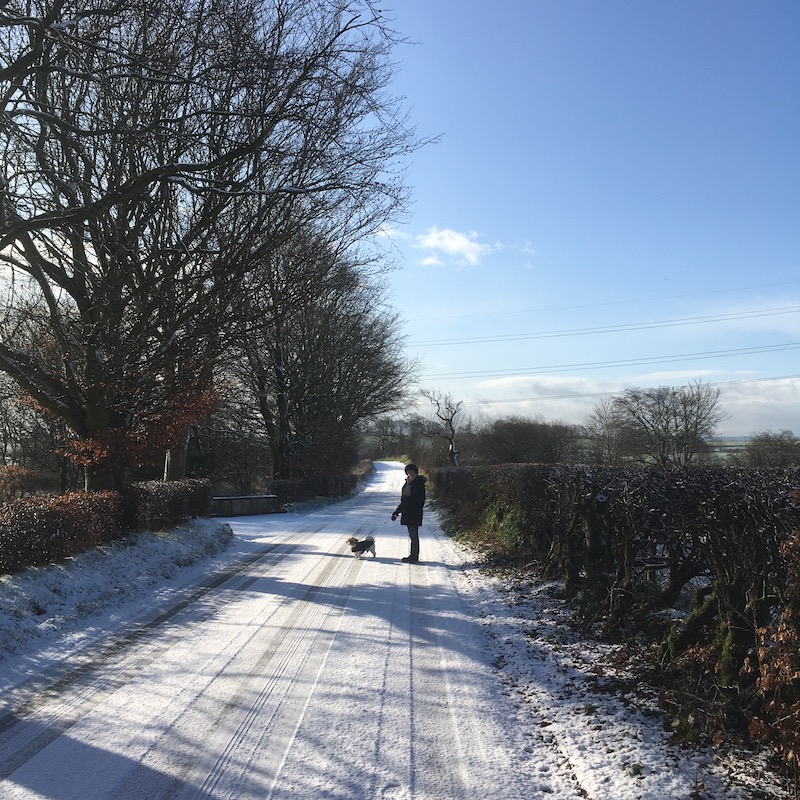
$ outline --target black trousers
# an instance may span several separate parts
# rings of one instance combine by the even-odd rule
[[[411,558],[419,559],[419,525],[407,525],[409,536],[411,540],[411,550],[410,554]]]

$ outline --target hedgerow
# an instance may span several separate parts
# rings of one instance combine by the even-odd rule
[[[19,571],[27,567],[61,561],[80,552],[108,542],[123,533],[132,530],[155,530],[176,524],[188,518],[209,516],[211,489],[209,481],[192,479],[167,482],[154,481],[132,484],[121,492],[75,492],[62,495],[25,498],[0,506],[0,574]]]
[[[122,522],[121,505],[118,495],[114,492],[79,493],[19,500],[0,508],[0,572],[5,573],[18,571],[26,567],[61,561],[70,556],[109,541],[120,532]]]
[[[349,471],[310,475],[296,478],[276,479],[271,482],[269,488],[270,493],[275,494],[282,506],[288,504],[310,500],[318,497],[337,498],[344,497],[353,492],[361,481],[368,476],[372,468],[372,461],[364,460]]]
[[[576,620],[615,636],[647,634],[658,647],[662,698],[675,716],[677,729],[685,730],[685,721],[711,735],[748,727],[752,735],[771,742],[794,768],[800,767],[800,555],[799,470],[757,470],[725,467],[667,468],[616,468],[596,466],[517,464],[429,471],[437,502],[454,525],[498,546],[503,556],[537,569],[543,577],[560,579],[576,610]]]
[[[186,479],[178,481],[147,481],[130,484],[121,491],[124,514],[124,524],[126,528],[138,530],[155,530],[176,524],[188,518],[209,516],[213,489],[209,480],[201,479]]]

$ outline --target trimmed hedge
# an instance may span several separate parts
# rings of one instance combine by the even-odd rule
[[[172,482],[151,481],[133,484],[121,492],[72,493],[19,500],[0,507],[0,574],[19,571],[27,567],[61,561],[80,552],[108,542],[128,530],[152,531],[175,525],[188,518],[209,516],[211,500],[211,485],[209,481],[192,479]]]
[[[0,508],[0,572],[5,573],[18,571],[27,567],[61,561],[77,553],[110,541],[119,533],[122,525],[121,498],[114,492],[93,493],[71,493],[59,496],[20,500]]]
[[[125,527],[129,529],[151,531],[174,525],[188,518],[210,516],[212,489],[210,481],[203,479],[186,479],[178,481],[150,481],[134,483],[122,490],[121,495],[123,506]]]
[[[662,694],[678,720],[718,732],[727,725],[745,729],[774,745],[795,770],[800,768],[800,632],[800,470],[701,467],[678,469],[526,464],[430,470],[436,501],[457,528],[498,544],[504,556],[537,568],[543,577],[560,579],[583,624],[602,623],[607,635],[646,631],[660,647]],[[676,603],[684,615],[676,620]]]
[[[298,502],[306,501],[319,497],[337,498],[346,496],[355,490],[362,476],[354,473],[337,473],[328,475],[316,475],[293,479],[276,479],[271,482],[269,488],[270,493],[276,495],[281,505]]]
[[[518,464],[430,471],[437,500],[456,525],[501,540],[505,552],[520,563],[535,563],[545,576],[563,579],[568,595],[592,602],[595,611],[613,615],[631,608],[634,601],[649,608],[668,605],[700,575],[712,583],[728,618],[748,617],[752,629],[769,619],[786,577],[779,546],[800,523],[800,514],[791,492],[800,486],[800,470],[752,470],[728,468],[638,469],[564,465]]]

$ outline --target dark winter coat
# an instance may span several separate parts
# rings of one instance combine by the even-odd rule
[[[394,514],[401,514],[400,521],[402,525],[420,526],[422,524],[423,512],[423,508],[426,498],[425,486],[426,480],[425,476],[418,475],[413,480],[404,484],[401,496],[401,500]]]

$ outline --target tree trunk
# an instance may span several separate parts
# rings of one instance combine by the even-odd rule
[[[185,476],[186,472],[188,449],[188,445],[190,437],[190,430],[188,427],[181,436],[177,444],[172,448],[167,451],[165,459],[163,481],[169,481],[182,480]]]
[[[449,453],[450,465],[454,467],[459,467],[458,458],[458,450],[456,449],[455,440],[450,438],[449,447],[448,449]]]
[[[87,466],[84,471],[84,488],[86,492],[105,491],[119,489],[119,476],[115,474],[114,470],[103,466]]]
[[[78,431],[79,435],[86,440],[98,440],[109,431],[112,426],[110,413],[106,405],[102,384],[96,380],[92,380],[101,369],[91,355],[87,360],[86,370],[87,374],[86,407],[83,424]],[[113,467],[105,463],[87,464],[84,469],[84,486],[86,492],[112,490],[118,487]]]

